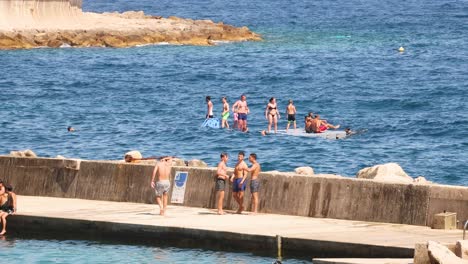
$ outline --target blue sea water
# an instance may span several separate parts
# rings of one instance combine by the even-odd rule
[[[274,258],[256,256],[249,253],[233,253],[218,251],[191,249],[182,249],[170,247],[157,247],[130,245],[107,244],[99,242],[80,240],[44,240],[15,238],[0,240],[0,258],[7,261],[12,264],[21,263],[71,263],[75,264],[88,263],[190,263],[210,264],[212,263],[241,264],[258,263],[269,264],[275,262]],[[283,263],[288,264],[311,263],[307,261],[295,259],[287,259]]]
[[[0,51],[0,153],[29,148],[41,156],[62,156],[89,159],[121,159],[126,151],[138,149],[146,156],[170,154],[187,159],[201,159],[215,166],[222,150],[231,153],[231,166],[238,150],[257,153],[264,170],[290,171],[299,166],[312,166],[317,173],[335,173],[352,177],[361,168],[388,162],[398,162],[412,177],[421,175],[438,183],[467,185],[468,157],[468,109],[467,104],[468,74],[468,4],[465,0],[385,1],[340,0],[334,1],[279,0],[271,1],[181,0],[85,1],[84,9],[90,11],[115,11],[142,10],[149,14],[221,21],[238,26],[246,26],[263,36],[264,41],[224,44],[213,47],[171,46],[151,46],[121,49],[91,48],[73,48]],[[282,113],[289,99],[293,99],[299,112],[298,125],[302,127],[303,116],[310,111],[319,113],[330,122],[366,132],[344,140],[333,140],[280,136],[263,137],[257,132],[267,127],[263,112],[269,97],[277,97]],[[227,96],[231,105],[242,93],[246,93],[251,112],[249,119],[250,134],[201,128],[205,113],[204,97],[211,94],[218,117],[221,110],[220,97]],[[72,125],[79,131],[67,134],[66,127]],[[284,113],[279,126],[285,129]],[[401,46],[407,50],[403,53],[395,51]]]

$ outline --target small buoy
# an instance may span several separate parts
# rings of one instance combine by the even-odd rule
[[[400,52],[404,52],[406,50],[402,47],[403,46],[399,47],[398,51]]]

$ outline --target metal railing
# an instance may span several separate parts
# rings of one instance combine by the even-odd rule
[[[467,239],[465,238],[467,227],[468,229],[468,220],[466,220],[463,228],[463,240]]]

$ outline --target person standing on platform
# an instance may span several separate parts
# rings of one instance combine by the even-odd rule
[[[212,118],[214,117],[213,112],[213,103],[211,102],[211,98],[210,96],[206,96],[207,110],[206,118],[209,119],[207,118]]]
[[[253,214],[257,214],[258,210],[259,201],[259,197],[258,192],[259,192],[260,184],[258,177],[260,172],[261,172],[261,167],[259,163],[257,161],[257,156],[254,152],[249,155],[249,160],[252,165],[250,168],[244,168],[244,170],[251,173],[250,190],[251,190],[252,198],[252,210]]]
[[[293,123],[293,126],[295,130],[296,128],[296,109],[294,105],[292,100],[289,100],[289,103],[286,109],[287,119],[288,123],[287,124],[286,130],[287,132],[289,128],[291,123]]]
[[[267,105],[265,109],[265,119],[269,120],[268,121],[268,128],[267,133],[270,133],[272,124],[274,125],[274,130],[276,134],[277,132],[277,127],[278,119],[280,118],[280,114],[277,108],[276,98],[272,97]]]
[[[236,201],[237,202],[239,207],[237,211],[238,214],[241,214],[244,209],[243,202],[244,194],[246,187],[246,183],[247,173],[243,170],[248,167],[244,160],[244,156],[245,156],[244,152],[240,151],[238,155],[238,161],[234,169],[234,174],[232,178],[231,176],[231,180],[233,183],[233,197]]]
[[[248,132],[247,121],[247,115],[249,114],[249,110],[246,99],[246,95],[242,94],[240,100],[239,100],[234,103],[232,107],[232,112],[237,113],[238,123],[238,129],[242,131],[243,132]]]
[[[169,178],[171,173],[172,165],[172,157],[163,157],[156,165],[153,171],[151,181],[151,188],[155,189],[156,201],[159,206],[160,210],[160,215],[165,215],[167,208],[168,192],[170,188],[170,183]],[[155,182],[156,177],[157,177],[157,181]]]
[[[228,120],[230,113],[230,108],[226,97],[222,97],[223,109],[223,111],[221,115],[222,117],[222,122],[221,127],[223,128],[225,127],[229,129],[229,125]]]
[[[224,215],[223,206],[224,199],[226,180],[230,178],[227,174],[227,168],[228,154],[223,152],[220,156],[221,161],[218,164],[217,168],[216,183],[216,187],[215,187],[217,194],[217,207],[218,211],[216,212],[220,215]]]

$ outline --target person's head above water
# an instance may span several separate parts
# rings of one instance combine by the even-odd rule
[[[72,126],[68,126],[67,129],[68,132],[74,132],[75,130]]]
[[[211,96],[206,96],[206,100],[207,102],[211,100]]]

